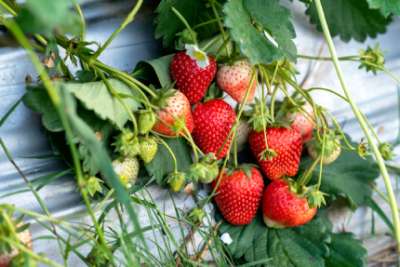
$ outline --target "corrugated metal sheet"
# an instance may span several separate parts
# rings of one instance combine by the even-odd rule
[[[31,181],[60,169],[60,162],[52,159],[33,159],[34,155],[44,155],[49,153],[49,146],[37,115],[33,114],[21,104],[0,129],[0,135],[7,145],[22,170]],[[383,140],[393,140],[397,135],[399,129],[397,96],[395,83],[386,76],[381,74],[374,76],[358,70],[354,63],[343,63],[347,81],[354,97],[370,119],[373,126],[380,130]],[[129,26],[113,43],[100,59],[105,63],[128,71],[132,69],[139,60],[155,57],[159,54],[159,47],[152,37],[152,14],[150,8],[145,8],[139,15],[135,23]],[[0,96],[2,100],[0,107],[0,117],[24,94],[24,81],[27,74],[35,76],[34,69],[23,50],[14,48],[0,48]],[[40,194],[45,200],[54,216],[70,218],[74,220],[89,222],[81,213],[83,207],[72,177],[66,176],[41,189]],[[121,11],[125,13],[132,4],[125,2],[85,1],[84,11],[89,19],[88,39],[102,43],[122,20]],[[10,196],[5,196],[24,187],[24,182],[2,152],[0,152],[0,202],[6,202],[34,210],[41,211],[32,194],[28,192]],[[377,40],[368,40],[369,45],[379,41],[386,52],[387,67],[400,76],[400,50],[398,46],[400,31],[400,20],[390,26],[388,33]],[[299,6],[294,13],[297,23],[297,43],[300,53],[313,55],[317,54],[323,41],[306,23]],[[361,138],[362,134],[348,106],[338,99],[328,97],[323,93],[316,93],[316,99],[331,110],[345,123],[345,129],[357,140]],[[359,209],[355,214],[337,220],[336,229],[346,229],[357,233],[361,238],[368,238],[370,234],[371,213],[365,209]],[[326,62],[316,64],[307,85],[319,85],[337,89],[340,93],[340,88],[331,64]],[[53,241],[39,240],[34,243],[35,250],[45,252],[54,259],[61,260]],[[153,186],[149,190],[160,206],[168,211],[172,206],[165,191]],[[356,43],[344,44],[337,42],[340,55],[356,54],[360,48],[365,48],[365,45]],[[188,209],[193,204],[181,194],[177,201],[181,208]],[[378,218],[376,224],[377,233],[384,233],[388,230]],[[35,236],[43,235],[44,229],[34,223],[32,227]],[[299,67],[302,73],[308,69],[307,61],[299,61]],[[69,266],[79,266],[79,260],[72,258]],[[380,201],[385,211],[389,214],[389,207]],[[142,219],[145,223],[145,214],[139,210]],[[383,183],[379,182],[378,187],[384,191]]]

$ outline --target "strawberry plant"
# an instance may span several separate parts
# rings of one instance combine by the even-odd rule
[[[372,73],[384,72],[399,83],[397,76],[386,69],[384,56],[379,46],[366,48],[356,55],[338,57],[332,38],[337,35],[344,43],[353,40],[361,42],[385,32],[388,26],[400,12],[398,0],[300,0],[310,21],[324,37],[331,56],[301,55],[295,44],[295,23],[289,7],[277,0],[161,0],[154,9],[155,37],[163,46],[163,55],[159,58],[139,62],[133,71],[127,72],[105,64],[101,58],[113,41],[135,18],[144,4],[142,0],[137,1],[117,29],[101,45],[86,37],[86,20],[81,6],[74,1],[28,0],[24,2],[0,0],[0,21],[8,38],[25,50],[37,72],[39,78],[27,83],[23,103],[39,115],[55,151],[64,161],[66,170],[62,174],[73,174],[91,224],[72,223],[67,219],[54,217],[37,191],[48,185],[33,186],[16,163],[2,138],[0,144],[5,154],[24,180],[40,205],[42,213],[5,203],[0,205],[0,266],[35,266],[39,263],[51,266],[67,266],[71,253],[87,266],[320,266],[366,266],[367,251],[354,233],[335,231],[329,217],[330,208],[340,202],[353,210],[367,205],[385,221],[392,237],[400,249],[400,224],[397,204],[386,163],[393,158],[393,147],[382,141],[350,94],[340,60],[358,62],[360,68]],[[296,63],[301,60],[323,60],[332,62],[342,90],[319,87],[308,88],[298,80],[299,74]],[[344,132],[341,123],[314,97],[313,90],[323,91],[348,103],[366,138],[357,143]],[[64,262],[58,262],[39,252],[20,236],[26,231],[18,215],[40,224],[57,243]],[[386,187],[386,199],[392,211],[390,219],[372,197],[375,182],[380,174]],[[151,193],[154,185],[171,198],[169,203],[160,203]],[[177,208],[177,202],[191,199],[191,210]],[[0,121],[1,126],[20,103],[16,103]],[[172,208],[175,214],[167,214],[160,205]],[[171,228],[171,221],[177,222],[179,234]],[[197,236],[202,240],[197,244],[193,241]]]

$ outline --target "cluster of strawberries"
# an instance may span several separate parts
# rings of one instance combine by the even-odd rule
[[[264,220],[269,227],[291,227],[305,224],[313,218],[321,201],[322,192],[310,190],[304,184],[298,183],[290,178],[297,175],[303,146],[307,141],[309,153],[317,160],[321,153],[317,151],[311,140],[315,126],[313,109],[309,104],[305,104],[296,112],[288,112],[285,117],[289,123],[287,127],[266,125],[260,128],[260,123],[254,123],[247,138],[246,138],[262,172],[271,182],[265,187],[263,177],[256,166],[247,164],[228,170],[218,171],[219,175],[213,177],[212,187],[215,194],[214,199],[221,213],[228,222],[235,225],[241,225],[250,223],[256,215],[258,209],[262,201]],[[217,159],[222,159],[228,156],[233,138],[238,130],[237,114],[231,106],[222,99],[213,99],[200,103],[215,77],[219,88],[229,95],[241,105],[253,101],[257,85],[257,77],[253,68],[247,60],[240,60],[230,65],[223,65],[217,69],[217,63],[214,58],[195,48],[191,48],[175,54],[170,65],[170,72],[177,89],[166,101],[165,105],[157,114],[158,120],[152,129],[161,134],[169,136],[183,135],[191,133],[195,143],[202,152],[207,155],[212,154]],[[335,148],[335,155],[329,159],[324,156],[324,162],[333,161],[341,151]],[[258,113],[256,108],[253,113]]]

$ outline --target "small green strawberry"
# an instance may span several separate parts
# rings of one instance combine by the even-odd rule
[[[119,177],[122,184],[128,188],[132,187],[135,183],[138,177],[139,169],[140,168],[138,159],[135,157],[131,157],[133,158],[127,158],[114,160],[112,163],[115,172],[118,176]]]
[[[141,158],[146,164],[151,162],[154,158],[157,153],[158,149],[158,145],[154,138],[152,137],[144,137],[139,139],[140,145],[140,156]]]
[[[118,135],[116,142],[113,145],[117,148],[115,149],[121,156],[126,157],[134,157],[140,153],[140,148],[139,141],[138,137],[134,135],[134,134],[131,130],[125,129]]]
[[[146,110],[142,112],[139,114],[138,125],[139,133],[144,135],[145,134],[146,134],[152,129],[155,124],[157,120],[156,115],[152,110]]]
[[[329,130],[325,133],[325,145],[323,141],[319,141],[316,137],[310,141],[306,144],[308,152],[311,158],[315,160],[319,157],[322,157],[322,163],[327,165],[333,162],[338,158],[341,153],[341,144],[340,139],[333,130]]]
[[[394,155],[392,145],[386,142],[384,142],[379,144],[379,150],[384,160],[388,161],[393,159]]]
[[[170,189],[174,192],[179,192],[183,187],[185,183],[185,174],[181,172],[176,171],[171,173],[170,173],[167,179],[168,185],[169,183]]]

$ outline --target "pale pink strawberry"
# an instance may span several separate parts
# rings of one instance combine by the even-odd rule
[[[225,65],[221,67],[218,71],[217,76],[217,82],[218,86],[235,100],[240,103],[243,102],[246,95],[246,91],[249,89],[250,90],[247,98],[247,102],[251,102],[253,100],[257,84],[257,80],[255,78],[250,86],[253,71],[250,63],[246,60],[241,60],[236,62],[232,65]]]

